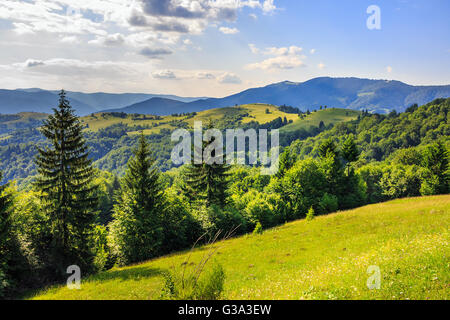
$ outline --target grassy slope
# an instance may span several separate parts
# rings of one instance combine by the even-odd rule
[[[312,222],[299,221],[268,231],[259,236],[250,235],[215,244],[220,248],[216,259],[223,265],[227,275],[224,298],[231,299],[450,299],[450,248],[449,244],[450,210],[450,195],[443,196],[403,199],[316,218]],[[135,266],[112,270],[86,279],[82,284],[82,289],[71,291],[63,287],[54,287],[40,293],[33,298],[40,299],[153,299],[158,297],[162,283],[160,272],[174,266],[179,267],[187,257],[187,253],[180,253]],[[381,268],[381,289],[372,291],[366,288],[367,268],[374,264]],[[205,248],[199,248],[190,259],[197,262],[206,253]]]
[[[183,120],[187,122],[192,129],[194,121],[203,121],[205,124],[209,119],[216,120],[226,117],[228,113],[236,107],[230,107],[210,110],[199,112],[194,118],[166,116],[159,120],[135,120],[131,114],[124,119],[107,114],[101,113],[96,114],[95,117],[89,116],[83,117],[81,120],[89,125],[89,130],[95,131],[119,123],[127,124],[131,126],[138,125],[146,125],[158,123],[162,125],[160,125],[148,130],[143,131],[146,134],[158,133],[161,129],[176,129],[166,122],[174,120]],[[261,104],[251,104],[238,106],[248,112],[249,116],[243,118],[242,122],[247,123],[251,121],[256,121],[262,124],[267,123],[279,117],[294,121],[295,124],[298,119],[298,115],[285,113],[279,110],[276,106]],[[321,120],[324,120],[325,124],[351,120],[357,116],[357,112],[349,110],[335,109],[332,116],[330,113],[331,109],[317,112],[309,116],[305,121],[305,127],[312,125],[318,126]],[[355,117],[344,116],[348,111],[351,115],[356,114]],[[269,109],[270,114],[266,114],[266,109]],[[131,135],[138,132],[130,132]],[[303,121],[298,122],[303,123]]]
[[[315,126],[318,127],[321,121],[324,121],[324,124],[327,125],[331,123],[345,122],[353,120],[356,120],[360,112],[355,110],[341,109],[331,108],[333,109],[326,109],[317,111],[312,113],[302,120],[298,120],[293,123],[286,126],[281,129],[282,132],[288,132],[295,131],[301,129],[307,129],[311,126]]]

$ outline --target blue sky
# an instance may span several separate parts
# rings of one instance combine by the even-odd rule
[[[86,91],[170,93],[186,96],[223,96],[249,88],[285,80],[302,81],[321,76],[344,77],[352,76],[379,79],[395,79],[411,84],[450,84],[450,23],[448,17],[450,2],[446,0],[339,0],[317,0],[313,1],[285,0],[80,0],[76,1],[66,0],[17,1],[3,0],[0,4],[0,87],[8,89],[30,87]],[[366,11],[370,5],[378,5],[381,13],[381,30],[369,30],[365,24],[370,15]]]

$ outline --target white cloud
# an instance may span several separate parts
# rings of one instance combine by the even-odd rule
[[[161,70],[152,73],[153,78],[160,79],[173,80],[177,79],[177,77],[175,73],[173,71],[169,70]]]
[[[260,50],[253,44],[249,44],[249,47],[252,53],[255,54],[259,54],[260,52]]]
[[[388,73],[392,73],[393,69],[391,66],[387,66],[386,69],[386,70]]]
[[[264,55],[274,56],[273,57],[262,61],[257,63],[248,64],[248,65],[244,67],[248,70],[254,70],[259,69],[268,71],[293,69],[299,67],[304,66],[303,60],[305,57],[301,54],[303,50],[301,47],[294,46],[286,47],[270,47],[262,51],[252,44],[249,45],[251,51],[255,54],[261,53]]]
[[[97,44],[107,46],[119,46],[125,43],[125,38],[122,34],[118,33],[114,33],[116,34],[110,34],[103,36],[104,35],[99,36],[94,40],[89,41],[90,44]]]
[[[310,52],[311,56],[312,55],[316,53],[316,49],[311,49]]]
[[[325,64],[321,62],[322,63],[320,63],[316,66],[321,70],[322,70],[327,66]]]
[[[242,80],[240,78],[240,77],[233,73],[226,72],[218,77],[218,82],[224,84],[241,84],[242,82]]]
[[[263,4],[263,11],[266,13],[270,13],[277,9],[275,5],[274,4],[274,0],[265,0]]]
[[[239,33],[239,30],[236,28],[220,27],[222,28],[219,28],[220,31],[225,34],[235,34]]]
[[[271,58],[258,63],[248,64],[245,69],[252,70],[258,69],[272,71],[276,69],[286,70],[289,69],[293,69],[299,67],[304,66],[304,62],[297,56],[281,56],[277,57]]]

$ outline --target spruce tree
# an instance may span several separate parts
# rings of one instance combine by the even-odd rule
[[[34,186],[41,192],[43,207],[49,218],[51,239],[49,244],[50,250],[48,263],[58,276],[65,276],[67,267],[71,265],[78,265],[84,273],[90,272],[93,265],[93,255],[89,244],[93,229],[93,223],[95,219],[95,210],[97,203],[92,184],[93,170],[86,143],[83,136],[81,123],[66,98],[66,93],[62,89],[59,95],[59,105],[48,118],[40,129],[41,133],[47,138],[50,145],[42,149],[38,148],[38,155],[36,159],[37,170],[39,174]]]
[[[161,216],[164,209],[164,197],[159,178],[160,174],[155,165],[155,160],[152,156],[149,146],[144,135],[141,134],[137,148],[134,152],[134,157],[129,160],[126,173],[124,178],[121,192],[114,207],[114,211],[113,216],[115,220],[111,223],[111,232],[118,260],[121,265],[139,262],[152,258],[159,254],[163,237],[161,223]]]
[[[217,205],[222,207],[227,203],[228,179],[228,173],[230,166],[225,163],[217,164],[208,164],[207,159],[203,159],[203,164],[197,164],[194,163],[187,166],[184,175],[186,180],[183,189],[184,192],[190,200],[197,200],[204,201],[207,207],[213,205]],[[203,143],[202,148],[194,149],[194,153],[203,155],[207,143]],[[216,157],[214,151],[209,157]],[[212,126],[210,122],[208,128],[209,130]],[[222,159],[223,157],[223,150],[222,152]]]
[[[350,135],[345,141],[342,146],[342,154],[343,158],[346,162],[347,170],[347,176],[349,176],[350,175],[350,171],[351,163],[357,161],[359,157],[360,153],[352,135]]]

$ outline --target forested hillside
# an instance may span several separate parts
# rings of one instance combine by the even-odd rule
[[[384,115],[364,113],[352,115],[348,110],[326,109],[316,112],[299,113],[287,106],[254,105],[212,110],[207,113],[174,115],[167,118],[120,114],[101,114],[81,119],[77,117],[62,90],[58,106],[40,127],[16,131],[0,142],[2,153],[2,166],[10,176],[15,161],[26,178],[19,189],[14,181],[0,184],[0,252],[3,258],[0,267],[0,296],[11,297],[31,288],[37,288],[66,279],[66,266],[75,264],[81,267],[85,275],[141,262],[222,238],[250,233],[261,234],[266,230],[299,219],[314,220],[316,216],[399,198],[448,194],[450,190],[448,115],[450,99],[440,99],[421,107],[411,106],[405,113]],[[213,124],[221,129],[234,125],[250,128],[278,129],[288,126],[299,126],[298,131],[291,131],[285,142],[294,139],[296,132],[300,138],[281,151],[279,171],[274,176],[263,175],[258,167],[221,164],[190,164],[165,172],[161,154],[169,155],[171,150],[169,126],[191,129],[194,119],[213,120],[204,125],[204,130]],[[179,279],[168,271],[161,298],[217,299],[223,291],[226,271],[220,264],[212,270],[211,277],[197,287],[198,276],[190,280],[192,292],[179,291]],[[317,122],[321,112],[323,117],[318,126],[305,129],[300,121]],[[145,130],[151,130],[161,125],[159,132],[146,135]],[[118,175],[119,168],[123,168],[124,175]],[[348,121],[334,123],[334,119]]]

